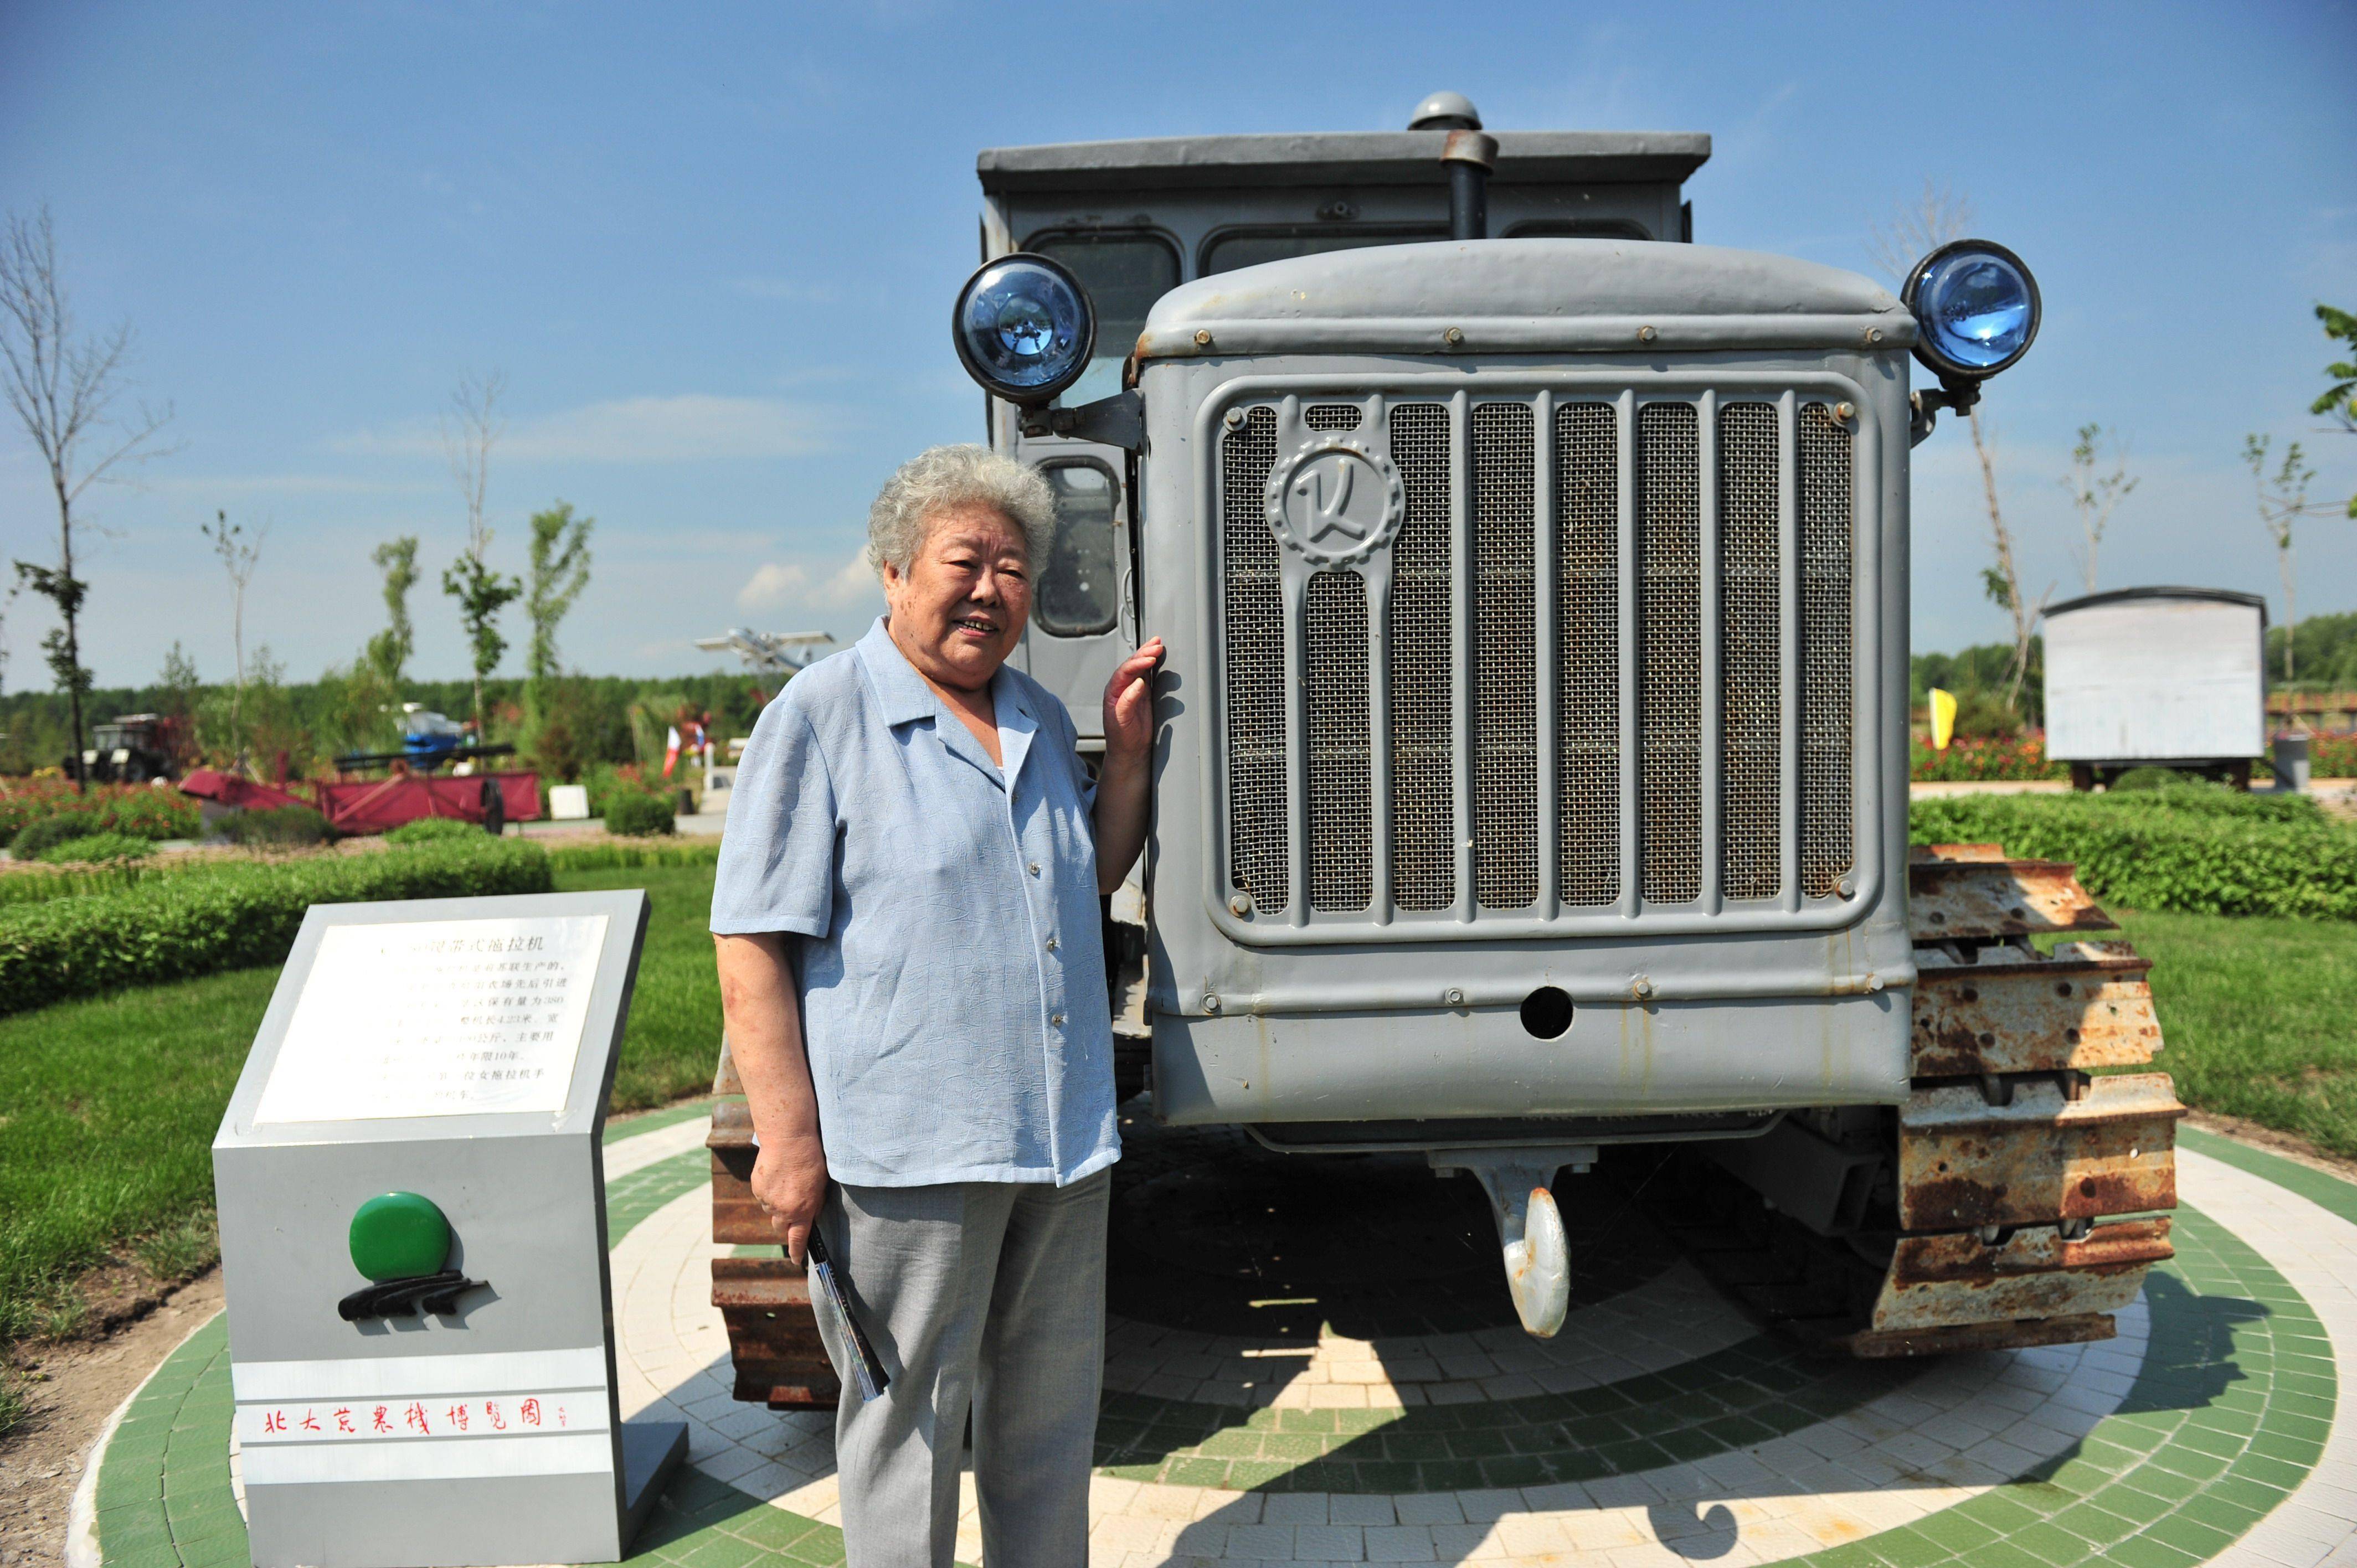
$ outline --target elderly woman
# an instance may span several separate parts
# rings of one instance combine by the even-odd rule
[[[1101,1373],[1109,1166],[1119,1157],[1098,897],[1119,886],[1145,842],[1155,639],[1122,663],[1103,693],[1104,761],[1092,786],[1061,703],[1005,661],[1021,635],[1053,526],[1051,492],[1033,469],[975,446],[930,449],[895,472],[872,507],[868,529],[888,611],[856,645],[799,673],[762,714],[739,769],[711,914],[729,1040],[760,1145],[751,1186],[790,1255],[799,1260],[815,1225],[890,1382],[869,1402],[846,1374],[835,1439],[846,1549],[854,1566],[951,1563],[968,1404],[985,1560],[1032,1568],[1086,1562],[1088,1480]],[[822,1330],[838,1370],[848,1374],[854,1354],[823,1313]]]

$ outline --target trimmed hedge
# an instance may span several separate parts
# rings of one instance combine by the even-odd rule
[[[539,847],[526,841],[483,837],[474,843],[422,846],[398,853],[330,856],[221,868],[208,875],[152,877],[117,892],[0,908],[0,1013],[15,1013],[65,999],[283,961],[311,904],[547,892],[554,886],[550,863]]]
[[[59,865],[91,864],[140,860],[151,856],[154,852],[153,841],[131,835],[105,832],[64,841],[42,851],[38,858],[45,864]]]
[[[416,819],[388,831],[383,836],[387,843],[398,845],[408,845],[487,839],[490,835],[482,826],[452,818],[427,817]]]
[[[287,847],[323,844],[334,836],[323,814],[308,805],[296,804],[274,808],[249,808],[220,818],[216,830],[231,843],[246,846]]]
[[[1910,838],[1919,843],[1995,842],[2013,855],[2075,862],[2080,879],[2098,898],[2134,908],[2316,918],[2357,918],[2357,827],[2330,820],[2304,798],[2252,796],[2213,787],[2183,786],[2104,795],[1957,797],[1916,800],[1910,808]]]
[[[560,872],[716,865],[720,848],[718,840],[691,838],[675,842],[643,841],[552,846],[548,851],[554,867]]]
[[[675,831],[675,811],[671,799],[639,790],[616,789],[607,800],[603,821],[608,832],[623,836],[668,835]]]

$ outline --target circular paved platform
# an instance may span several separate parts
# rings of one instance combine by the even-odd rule
[[[1730,1306],[1609,1184],[1565,1188],[1583,1282],[1562,1335],[1541,1345],[1512,1326],[1483,1203],[1469,1180],[1438,1182],[1408,1161],[1294,1162],[1275,1180],[1247,1168],[1264,1156],[1225,1134],[1136,1135],[1117,1188],[1108,1361],[1094,1491],[1094,1563],[1304,1562],[1975,1565],[2357,1563],[2357,1416],[2340,1412],[2336,1358],[2357,1348],[2357,1185],[2190,1132],[2181,1143],[2178,1254],[2104,1345],[1872,1365],[1808,1354]],[[711,1243],[700,1121],[635,1124],[608,1148],[608,1197],[624,1412],[688,1421],[691,1459],[633,1555],[688,1568],[843,1560],[827,1417],[776,1414],[729,1398],[726,1337],[708,1299]],[[198,1568],[245,1561],[228,1418],[226,1338],[218,1318],[176,1352],[125,1407],[83,1500],[76,1554],[120,1568]],[[969,1494],[961,1557],[978,1559]]]

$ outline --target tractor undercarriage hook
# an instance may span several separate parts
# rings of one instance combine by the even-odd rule
[[[1535,1337],[1549,1338],[1560,1330],[1567,1314],[1571,1280],[1567,1239],[1550,1186],[1566,1165],[1583,1172],[1592,1165],[1596,1151],[1590,1146],[1538,1148],[1432,1151],[1428,1157],[1437,1175],[1466,1170],[1480,1181],[1489,1197],[1498,1229],[1508,1288],[1523,1329]]]

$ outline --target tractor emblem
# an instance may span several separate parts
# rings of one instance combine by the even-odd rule
[[[1356,441],[1318,438],[1273,472],[1268,490],[1270,521],[1278,537],[1297,553],[1320,564],[1351,564],[1366,560],[1385,543],[1397,526],[1403,510],[1403,490],[1394,465]]]

